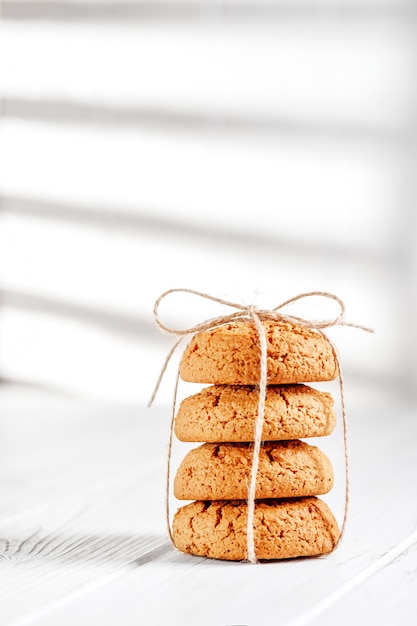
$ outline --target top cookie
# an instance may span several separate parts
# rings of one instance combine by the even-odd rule
[[[194,336],[185,350],[180,366],[180,376],[184,381],[200,383],[253,385],[259,383],[260,371],[260,351],[258,334],[254,322],[241,320],[198,333]],[[267,343],[267,381],[268,385],[326,381],[335,379],[338,373],[337,362],[331,345],[327,338],[318,331],[284,321],[263,320],[262,325],[265,331]]]

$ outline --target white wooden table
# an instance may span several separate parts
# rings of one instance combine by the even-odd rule
[[[100,407],[43,397],[18,395],[7,389],[0,392],[0,625],[37,624],[55,626],[80,624],[123,625],[258,626],[316,624],[417,624],[417,417],[412,409],[386,415],[356,412],[350,416],[351,500],[347,531],[341,546],[331,555],[316,559],[302,559],[254,565],[207,560],[181,554],[169,544],[164,521],[165,460],[167,448],[169,409]],[[340,429],[322,443],[335,465],[337,482],[328,500],[340,520],[343,504],[343,473]],[[182,457],[183,449],[176,449],[174,456]]]

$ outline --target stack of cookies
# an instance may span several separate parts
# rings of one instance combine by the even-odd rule
[[[181,403],[175,421],[175,434],[183,442],[206,442],[189,452],[179,466],[174,483],[174,495],[181,500],[194,500],[176,512],[173,522],[173,539],[177,548],[187,553],[219,559],[242,560],[247,559],[247,495],[251,472],[255,426],[258,413],[260,352],[257,330],[252,321],[240,320],[195,334],[185,352],[180,365],[180,377],[186,381],[211,385]],[[267,343],[267,387],[262,438],[256,486],[254,525],[255,552],[258,559],[277,559],[325,554],[333,550],[340,536],[336,520],[327,505],[316,496],[329,492],[333,485],[333,468],[327,456],[318,448],[299,439],[330,435],[335,425],[332,396],[302,383],[333,380],[339,374],[332,346],[323,335],[314,330],[284,321],[263,320]]]

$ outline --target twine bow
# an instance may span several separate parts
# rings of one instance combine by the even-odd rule
[[[259,391],[258,412],[255,427],[251,474],[248,488],[247,511],[247,560],[252,563],[257,563],[254,541],[254,521],[256,484],[264,418],[264,411],[267,388],[267,345],[265,333],[261,320],[287,321],[314,330],[326,337],[331,347],[338,367],[343,429],[345,465],[345,506],[340,535],[336,546],[340,542],[346,526],[349,498],[349,473],[346,414],[344,392],[344,384],[340,360],[336,349],[323,330],[335,326],[349,326],[369,332],[375,332],[370,327],[344,321],[345,305],[339,297],[329,292],[315,291],[300,294],[283,302],[272,309],[259,309],[253,305],[244,305],[215,297],[203,292],[185,288],[175,288],[166,291],[156,300],[153,311],[156,324],[164,331],[179,337],[167,355],[148,405],[149,407],[156,397],[161,381],[171,358],[184,337],[190,335],[240,320],[248,320],[254,323],[259,338],[260,358]],[[163,323],[159,316],[159,306],[167,296],[176,293],[188,293],[233,308],[233,313],[212,318],[190,327],[182,329],[173,328]],[[338,314],[332,318],[314,321],[283,313],[282,309],[295,302],[309,297],[320,297],[337,302],[339,309]],[[169,517],[169,498],[170,466],[173,432],[179,376],[178,368],[175,386],[171,420],[167,472],[166,511],[168,531],[173,543]]]

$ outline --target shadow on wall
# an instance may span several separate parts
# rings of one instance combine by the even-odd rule
[[[2,14],[5,19],[22,20],[42,20],[46,18],[52,20],[79,21],[92,20],[96,22],[120,20],[159,20],[166,19],[170,21],[205,18],[215,18],[248,20],[252,21],[257,18],[263,19],[298,20],[305,17],[316,19],[318,14],[329,20],[336,19],[379,19],[386,20],[410,18],[415,17],[416,11],[415,1],[404,1],[379,3],[364,0],[359,3],[341,2],[334,3],[323,1],[314,2],[269,1],[262,0],[258,2],[239,0],[235,2],[226,2],[219,0],[200,2],[185,1],[139,0],[128,2],[121,1],[93,2],[48,1],[42,2],[19,0],[9,1],[5,0],[2,4]]]

